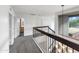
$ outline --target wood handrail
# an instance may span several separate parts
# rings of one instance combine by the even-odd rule
[[[41,26],[37,27],[32,27],[35,28],[43,28],[48,27],[48,29],[49,29],[53,32],[55,33],[54,29],[53,31],[49,26]]]
[[[54,29],[53,31],[48,25],[48,27],[51,31],[55,33]]]
[[[35,28],[44,28],[49,26],[39,26],[37,27],[32,27]]]
[[[76,40],[71,38],[60,35],[54,34],[49,33],[35,27],[36,28],[32,28],[34,29],[45,35],[47,35],[47,36],[52,38],[68,46],[78,51],[79,51],[79,41]]]

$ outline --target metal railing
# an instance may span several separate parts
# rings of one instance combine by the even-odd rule
[[[70,53],[71,52],[72,53],[79,52],[79,41],[76,40],[65,36],[55,34],[55,30],[54,32],[49,26],[41,26],[39,27],[33,27],[33,37],[35,41],[36,41],[38,46],[39,46],[42,51],[42,52],[49,53]]]

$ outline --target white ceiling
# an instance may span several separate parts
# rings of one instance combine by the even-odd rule
[[[15,10],[16,14],[30,14],[43,15],[51,15],[62,10],[62,9],[61,5],[14,5],[11,7]],[[77,5],[65,5],[64,8],[64,10],[68,10],[67,9],[75,7]]]

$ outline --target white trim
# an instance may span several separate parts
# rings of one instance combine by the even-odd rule
[[[45,53],[38,44],[36,40],[35,41],[33,37],[33,39],[34,41],[41,51],[43,53]]]

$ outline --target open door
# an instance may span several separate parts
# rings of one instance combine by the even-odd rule
[[[24,36],[24,19],[22,18],[20,18],[20,36]]]

